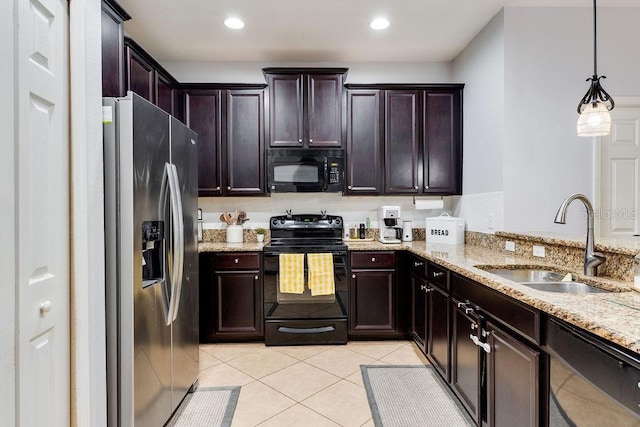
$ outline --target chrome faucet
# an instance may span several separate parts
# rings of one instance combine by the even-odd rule
[[[577,199],[583,202],[587,211],[587,234],[585,251],[584,272],[585,276],[597,276],[597,268],[600,264],[604,263],[606,258],[602,253],[594,251],[594,213],[592,205],[586,196],[577,193],[569,196],[563,201],[556,215],[554,222],[560,224],[566,224],[566,212],[568,207],[573,201]]]

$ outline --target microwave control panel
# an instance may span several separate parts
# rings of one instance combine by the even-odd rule
[[[340,179],[340,163],[338,162],[331,162],[329,165],[329,184],[340,184],[341,180]]]

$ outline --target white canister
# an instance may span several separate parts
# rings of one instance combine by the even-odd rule
[[[406,242],[410,242],[413,240],[412,221],[403,221],[403,229],[402,240]]]
[[[426,225],[425,229],[426,239],[426,243],[464,244],[465,222],[464,218],[452,217],[445,213],[444,213],[437,217],[426,218]]]
[[[243,243],[243,227],[240,225],[228,225],[226,231],[226,243]]]

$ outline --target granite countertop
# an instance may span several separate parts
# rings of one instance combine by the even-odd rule
[[[589,278],[582,275],[580,271],[565,269],[558,265],[516,256],[478,246],[464,245],[427,244],[423,241],[405,242],[398,244],[383,244],[376,241],[366,242],[347,242],[350,251],[375,250],[405,250],[431,261],[549,314],[640,354],[640,293],[633,290],[632,283],[604,278]],[[559,270],[572,273],[576,280],[612,290],[611,293],[577,294],[565,294],[540,291],[529,288],[487,272],[476,266],[500,266],[503,265],[544,266],[551,270]],[[265,244],[251,243],[241,243],[235,244],[200,242],[198,252],[261,251]]]

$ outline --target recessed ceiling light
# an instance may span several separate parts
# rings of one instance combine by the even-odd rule
[[[388,20],[384,18],[377,18],[373,20],[372,20],[369,26],[373,29],[379,30],[386,29],[390,24]]]
[[[231,18],[227,18],[224,22],[225,26],[232,29],[241,29],[244,27],[244,23],[241,19],[234,17],[229,17]]]

